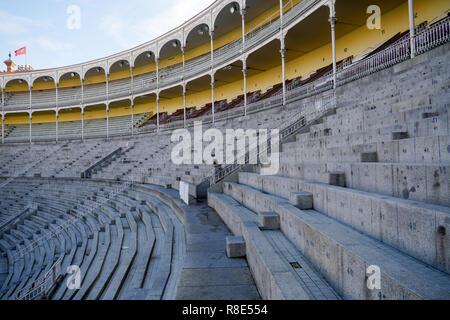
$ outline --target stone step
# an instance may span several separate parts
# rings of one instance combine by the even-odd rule
[[[234,183],[224,182],[224,192],[254,211],[271,210],[280,215],[281,225],[281,230],[323,274],[334,288],[345,298],[362,299],[450,299],[450,277],[446,274],[432,268],[389,246],[367,236],[329,217],[314,210],[301,210],[293,206],[286,200],[277,196],[265,194],[251,187]],[[366,285],[367,280],[366,276],[367,268],[373,265],[380,267],[381,273],[382,290],[369,290]]]

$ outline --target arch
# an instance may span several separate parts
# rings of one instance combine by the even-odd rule
[[[128,59],[119,59],[114,62],[115,63],[109,64],[109,67],[108,74],[111,74],[111,72],[116,71],[120,71],[125,69],[129,70],[130,68],[130,63]]]
[[[101,74],[103,71],[103,73],[106,79],[106,72],[105,68],[104,68],[100,66],[94,66],[96,67],[92,67],[87,70],[84,70],[83,79],[84,81],[90,75],[97,74]]]
[[[70,79],[79,78],[81,84],[81,76],[79,72],[72,71],[74,72],[69,71],[64,73],[59,74],[57,83],[59,84],[61,81]]]
[[[38,77],[32,77],[32,87],[34,87],[36,82],[40,82],[40,81],[44,82],[48,82],[53,81],[56,87],[56,79],[51,76],[42,75]]]
[[[134,67],[137,59],[140,56],[144,53],[150,53],[154,56],[155,56],[157,51],[157,46],[156,42],[152,42],[152,43],[140,47],[132,51],[131,56],[131,63],[132,67]]]
[[[34,82],[39,79],[50,78],[55,82],[55,86],[56,85],[57,77],[57,73],[56,71],[54,72],[46,72],[32,73],[30,76],[30,82],[33,87]]]
[[[147,63],[147,62],[154,63],[156,58],[154,51],[150,50],[143,50],[138,52],[140,52],[140,53],[136,55],[134,55],[132,63],[132,68],[136,67],[136,64],[140,65],[141,64],[143,65]]]
[[[209,40],[209,36],[210,24],[208,23],[204,23],[193,26],[186,35],[184,45],[183,45],[186,49],[191,46],[196,47],[199,42],[201,42],[201,39],[206,38],[208,42]],[[190,41],[194,44],[189,45]]]
[[[108,69],[109,74],[111,72],[111,68],[112,66],[122,62],[124,63],[126,62],[129,66],[131,62],[130,59],[131,58],[130,54],[123,54],[119,56],[118,56],[108,59]]]
[[[239,10],[245,6],[244,0],[226,0],[219,3],[218,6],[213,9],[212,14],[211,21],[212,19],[212,31],[215,31],[215,27],[218,15],[219,16],[225,10],[230,10],[230,8],[234,5],[238,5],[237,9]]]
[[[7,79],[5,80],[4,89],[6,90],[8,85],[10,84],[17,83],[21,84],[25,82],[30,90],[31,86],[29,80],[26,80],[25,77],[12,78],[12,76],[9,80]]]
[[[195,21],[188,25],[184,28],[184,37],[183,46],[186,46],[186,42],[189,35],[193,30],[202,25],[206,25],[208,28],[208,30],[211,29],[211,13],[209,13],[203,15]]]
[[[172,38],[168,41],[167,41],[161,46],[159,48],[158,59],[163,59],[172,57],[181,52],[182,40],[176,38]]]
[[[105,77],[108,69],[108,65],[107,61],[103,61],[95,64],[87,65],[83,66],[83,72],[82,70],[83,78],[84,79],[85,79],[88,72],[89,72],[94,69],[101,69],[105,73]]]

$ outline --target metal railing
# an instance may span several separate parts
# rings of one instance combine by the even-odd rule
[[[117,155],[121,154],[123,149],[121,148],[123,147],[119,147],[119,148],[115,150],[111,153],[103,158],[93,165],[86,170],[81,173],[81,178],[88,179],[92,178],[92,173],[99,169],[106,163],[111,160]]]
[[[7,221],[1,225],[0,226],[0,237],[8,230],[18,223],[23,220],[24,217],[37,211],[38,208],[36,204],[30,202],[24,210]]]
[[[308,124],[307,118],[310,117],[314,121],[322,116],[330,110],[336,107],[336,99],[333,92],[329,98],[320,107],[315,109],[311,108],[304,108],[285,126],[279,131],[279,144],[284,143],[293,135]],[[243,156],[237,159],[234,164],[229,164],[217,170],[212,176],[205,179],[205,180],[209,180],[210,186],[219,183],[232,174],[240,170],[245,166],[251,164],[251,159],[257,159],[271,151],[272,140],[270,136],[262,149],[261,147],[250,150]]]
[[[58,280],[62,274],[62,265],[63,257],[60,257],[50,269],[46,273],[43,278],[36,280],[28,287],[22,290],[17,293],[17,300],[34,300],[41,299],[45,297],[49,294],[56,284]]]
[[[344,84],[361,78],[407,60],[411,58],[411,43],[408,37],[406,39],[402,39],[391,46],[365,59],[359,61],[337,72],[337,85],[340,86]],[[450,17],[445,19],[426,28],[417,34],[415,38],[416,55],[422,54],[449,41],[450,39]]]
[[[156,72],[151,72],[147,74],[136,76],[133,89],[131,90],[131,84],[129,79],[118,80],[110,83],[110,87],[117,86],[109,92],[109,99],[120,98],[125,98],[131,95],[132,91],[136,95],[145,93],[156,89]],[[281,10],[277,10],[273,15],[266,19],[246,33],[246,50],[253,49],[261,43],[278,33],[280,29],[280,18],[275,18]],[[227,62],[237,58],[242,54],[242,37],[237,39],[214,51],[214,68],[217,68]],[[208,73],[211,68],[210,52],[186,62],[185,73],[185,78],[193,79],[200,74]],[[305,13],[309,8],[321,0],[304,0],[294,6],[291,1],[287,2],[284,6],[284,25],[288,26],[298,17]],[[159,70],[160,79],[159,84],[160,88],[167,87],[174,85],[182,81],[182,64],[177,64]],[[83,103],[94,103],[106,101],[106,92],[103,90],[104,84],[94,85],[102,88],[98,90],[85,85],[85,89]],[[58,107],[68,107],[81,105],[81,89],[77,89],[77,93],[70,93],[68,99],[63,99],[65,90],[61,89],[59,92]],[[32,110],[54,108],[56,105],[54,92],[49,101],[33,101]],[[5,105],[5,110],[10,111],[19,111],[23,109],[29,110],[28,94],[20,103]],[[32,100],[37,100],[34,96]]]

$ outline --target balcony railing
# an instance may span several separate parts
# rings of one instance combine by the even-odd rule
[[[110,82],[110,86],[117,86],[114,90],[110,90],[108,97],[109,100],[122,98],[126,99],[132,94],[136,95],[148,93],[157,89],[156,72],[136,76],[133,89],[129,79],[119,80]],[[278,10],[271,18],[265,20],[255,28],[246,33],[246,39],[245,50],[250,51],[260,44],[274,36],[280,32],[280,19],[273,16],[280,14]],[[63,93],[64,89],[60,89],[60,96],[58,100],[58,107],[69,107],[78,106],[82,104],[90,104],[101,103],[107,100],[106,90],[104,84],[101,90],[91,90],[86,85],[83,100],[81,98],[81,88],[76,88],[77,92],[69,94],[65,100]],[[242,38],[239,38],[234,41],[214,51],[214,68],[218,68],[227,63],[231,63],[242,55]],[[210,52],[201,56],[186,62],[185,69],[185,79],[194,79],[203,74],[208,74],[211,69],[211,61]],[[183,79],[183,75],[182,64],[178,64],[159,70],[159,87],[164,88],[179,84]],[[286,3],[284,9],[284,26],[288,26],[296,19],[321,0],[304,0],[293,7],[291,2]],[[56,108],[56,95],[53,94],[55,98],[32,102],[32,110]],[[9,103],[4,106],[4,111],[11,111],[28,110],[30,106],[28,97],[16,105]]]
[[[63,257],[60,257],[44,276],[44,277],[33,282],[32,285],[18,292],[17,299],[22,300],[34,300],[41,299],[47,296],[55,286],[58,280],[62,274],[62,265]]]

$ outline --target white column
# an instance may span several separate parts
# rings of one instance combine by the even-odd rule
[[[130,67],[131,79],[131,117],[131,131],[132,137],[134,134],[134,68],[132,67]]]
[[[131,103],[131,123],[132,121],[131,126],[131,133],[133,137],[134,135],[134,100],[132,100]]]
[[[4,128],[4,114],[2,114],[2,144],[4,144],[4,137],[5,133]]]
[[[244,87],[244,116],[248,115],[247,114],[247,78],[246,76],[247,74],[246,57],[244,57],[243,62],[243,67]],[[245,52],[245,20],[246,10],[244,7],[241,11],[242,25],[242,53],[244,56]]]
[[[108,140],[109,136],[109,103],[106,107],[106,118],[107,116],[106,121],[106,137]]]
[[[84,79],[81,79],[81,104],[83,107],[84,103]]]
[[[414,58],[416,54],[415,37],[415,21],[414,4],[414,0],[408,0],[409,14],[410,35],[411,51],[411,58]]]
[[[183,87],[183,104],[184,110],[183,123],[184,129],[186,126],[187,117],[186,106],[186,85],[184,82]]]
[[[157,132],[159,132],[160,123],[159,106],[159,57],[155,57],[156,69],[156,77],[157,87],[157,91],[156,95],[157,95],[156,99],[157,105]]]
[[[185,49],[184,45],[181,49],[182,53],[182,77],[184,83],[185,77]]]
[[[283,2],[284,1],[280,0],[280,34],[281,48],[280,50],[282,62],[282,105],[285,106],[286,104],[286,80],[285,59],[285,51],[286,53],[285,45],[285,41],[283,29],[283,23],[284,23],[283,19],[284,15],[283,8]]]
[[[5,102],[4,99],[4,90],[5,89],[1,88],[2,92],[2,144],[4,144],[4,132],[5,134],[4,129],[4,106]]]
[[[81,111],[81,136],[83,142],[84,140],[84,106],[82,106]]]
[[[244,116],[248,115],[247,114],[247,70],[246,61],[244,58],[243,63],[243,69],[244,85]]]
[[[213,69],[214,71],[214,46],[213,41],[214,35],[214,31],[210,31],[211,47],[211,80],[212,100],[212,106],[211,104],[212,112],[212,119],[213,125],[215,122],[215,96],[214,89],[215,85],[214,74]]]
[[[246,10],[244,7],[241,11],[242,25],[242,54],[246,53],[245,52],[245,20]]]
[[[336,89],[337,83],[337,67],[336,48],[336,44],[335,29],[336,21],[337,21],[335,9],[335,0],[331,0],[329,5],[330,11],[330,16],[329,20],[331,27],[332,47],[333,70],[333,88]]]
[[[32,109],[32,89],[30,86],[29,105],[30,112],[29,117],[29,139],[30,145],[32,142]]]
[[[211,74],[211,80],[212,98],[212,107],[211,105],[212,111],[212,119],[213,125],[215,122],[215,103],[214,105],[215,97],[215,78],[214,74]]]
[[[160,123],[159,108],[159,104],[160,100],[159,96],[159,92],[155,93],[157,94],[156,100],[157,104],[157,132],[159,132],[160,127]]]
[[[31,145],[32,143],[32,114],[30,111],[29,118],[29,141]]]
[[[183,70],[182,78],[183,80],[183,106],[184,110],[183,117],[183,126],[186,127],[186,92],[185,73],[185,48],[184,46],[181,48],[182,52]]]
[[[32,107],[32,87],[30,87],[29,90],[29,108],[31,111]]]
[[[55,86],[56,90],[56,96],[55,103],[56,101],[55,107],[56,105],[56,126],[55,130],[56,138],[56,142],[58,142],[58,128],[59,120],[58,103],[58,84],[57,82]]]
[[[109,74],[106,74],[106,123],[106,134],[107,140],[109,137]]]
[[[55,129],[56,133],[56,141],[57,143],[59,139],[58,136],[58,129],[59,117],[59,113],[57,109],[56,111],[56,131]]]
[[[286,104],[286,76],[285,57],[286,50],[285,47],[284,36],[282,36],[281,39],[281,49],[280,49],[282,64],[282,103],[284,107]]]

